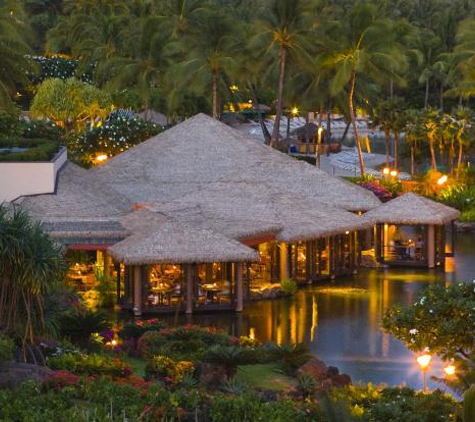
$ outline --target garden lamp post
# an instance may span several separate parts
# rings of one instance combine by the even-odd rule
[[[430,363],[432,357],[429,353],[424,353],[424,354],[417,357],[417,362],[420,366],[422,371],[423,383],[423,391],[427,393],[428,389],[426,379],[426,373]]]

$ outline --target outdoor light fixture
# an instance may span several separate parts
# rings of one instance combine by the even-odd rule
[[[299,110],[298,107],[294,107],[291,109],[291,113],[294,117],[298,115],[299,114]]]
[[[101,154],[101,155],[96,156],[96,161],[98,162],[102,162],[107,160],[108,158],[109,157],[105,154]]]
[[[423,379],[423,391],[427,393],[428,389],[426,379],[426,372],[428,368],[432,358],[431,354],[425,353],[416,358],[417,363],[420,365],[422,371]]]
[[[446,175],[444,175],[440,177],[437,181],[438,186],[439,185],[442,185],[446,183],[448,179],[448,176]]]
[[[446,365],[443,369],[447,377],[453,376],[455,373],[456,369],[454,365],[452,364]]]
[[[391,170],[387,167],[386,166],[383,170],[383,174],[387,176],[388,174],[389,176],[390,171]]]
[[[398,173],[398,172],[397,170],[394,170],[390,171],[390,176],[395,177],[397,177]]]

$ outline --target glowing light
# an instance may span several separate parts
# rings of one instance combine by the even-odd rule
[[[383,170],[383,174],[385,175],[389,175],[390,171],[391,170],[387,167],[386,166]]]
[[[102,162],[107,160],[108,158],[109,157],[105,154],[101,154],[96,157],[96,161],[98,162]]]
[[[453,364],[449,364],[443,368],[444,371],[447,376],[453,376],[455,373],[456,369],[454,365]]]
[[[425,353],[425,354],[418,356],[416,360],[417,360],[417,362],[420,366],[422,370],[426,370],[429,365],[432,358],[433,357],[429,354]]]
[[[291,114],[294,116],[298,115],[299,114],[299,110],[298,107],[293,107],[291,110]]]
[[[112,347],[118,346],[116,345],[118,344],[117,340],[114,339],[110,342]]]
[[[390,176],[395,177],[398,175],[398,171],[397,170],[393,170],[391,171],[390,172]]]
[[[250,330],[249,337],[251,340],[255,340],[255,329],[251,327]]]
[[[350,235],[348,234],[351,232],[347,231],[345,233],[346,235]]]
[[[444,175],[440,177],[437,182],[438,185],[442,185],[446,183],[448,179],[448,176],[446,175]]]

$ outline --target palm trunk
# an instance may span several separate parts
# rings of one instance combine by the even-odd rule
[[[435,150],[434,145],[434,141],[433,136],[430,136],[429,139],[429,144],[431,156],[431,166],[433,170],[437,170],[437,164]]]
[[[355,144],[357,148],[358,160],[359,160],[360,174],[362,177],[365,173],[365,165],[362,152],[359,138],[358,131],[356,124],[356,119],[354,110],[353,99],[355,90],[356,82],[356,74],[357,73],[353,72],[351,80],[351,84],[350,89],[348,95],[348,105],[351,122],[353,126],[353,131],[355,140]]]
[[[411,153],[411,177],[415,176],[414,175],[414,146],[412,142],[411,143],[410,151]]]
[[[265,142],[266,145],[270,145],[271,135],[265,124],[263,116],[263,113],[259,112],[258,113],[258,117],[261,128]],[[256,88],[254,84],[255,83],[250,83],[250,89],[253,97],[253,101],[256,106],[260,103],[259,102],[257,95]]]
[[[424,108],[426,108],[427,109],[429,105],[429,80],[426,81],[425,93],[425,97]]]
[[[443,111],[444,103],[443,95],[444,93],[444,86],[442,82],[440,86],[439,97],[439,107],[441,111]]]
[[[218,74],[216,70],[213,70],[212,75],[212,92],[213,90],[212,96],[213,94],[212,103],[212,117],[215,119],[219,119],[218,106]]]
[[[390,139],[390,133],[389,129],[385,128],[384,130],[385,140],[386,159],[386,167],[389,167],[389,157]]]
[[[394,131],[395,142],[394,145],[394,167],[397,171],[398,168],[399,144],[399,133],[398,131]]]
[[[281,115],[282,117],[283,101],[284,78],[285,76],[286,54],[286,50],[284,47],[280,47],[279,52],[279,72],[278,91],[278,95],[276,109],[276,114],[270,145],[271,147],[275,145],[275,143],[279,141],[280,121]]]
[[[327,134],[329,140],[331,137],[331,118],[332,102],[331,97],[328,102],[327,111],[327,120],[326,124],[327,128]]]
[[[391,76],[390,83],[390,100],[393,100],[394,96],[394,80]]]
[[[463,153],[463,146],[461,142],[459,140],[459,147],[457,163],[457,174],[459,174],[460,173]]]

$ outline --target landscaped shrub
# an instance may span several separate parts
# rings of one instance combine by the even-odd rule
[[[111,157],[121,153],[138,144],[150,138],[160,132],[160,128],[154,124],[136,117],[131,118],[118,116],[105,122],[102,126],[93,128],[85,132],[76,138],[68,145],[78,161],[87,166],[91,165],[97,153],[106,154]]]
[[[33,83],[37,84],[48,78],[59,78],[64,80],[76,76],[77,71],[79,64],[79,60],[55,56],[47,57],[41,56],[37,56],[32,59],[39,64],[41,68],[41,70],[38,76],[33,77]],[[90,83],[92,82],[92,71],[88,71],[79,76],[82,81]]]
[[[298,368],[311,359],[312,355],[306,345],[302,343],[292,344],[291,343],[280,345],[271,343],[263,347],[265,348],[271,360],[276,362],[281,366],[283,371],[289,374],[293,375]]]
[[[254,393],[251,392],[240,395],[232,396],[220,394],[214,397],[210,404],[209,414],[210,418],[213,422],[287,422],[291,421],[296,422],[317,422],[326,420],[316,405],[309,403],[300,403],[284,400],[272,402],[266,401]]]
[[[132,338],[137,340],[145,333],[151,331],[158,331],[166,327],[166,323],[157,319],[150,319],[146,320],[140,319],[142,320],[137,320],[129,321],[124,324],[122,328],[119,332],[119,336],[124,339],[128,339]]]
[[[451,396],[444,394],[439,390],[429,393],[417,392],[407,387],[382,388],[376,388],[370,384],[367,386],[350,386],[344,389],[339,389],[332,392],[333,398],[337,398],[342,401],[346,401],[354,416],[358,417],[360,420],[392,422],[441,422],[456,421],[455,415],[458,405],[455,400]]]
[[[147,332],[138,340],[138,349],[142,357],[149,358],[155,355],[165,355],[178,360],[197,362],[203,358],[207,349],[212,345],[227,345],[231,343],[231,337],[224,332],[211,327],[187,326],[171,327],[164,328],[157,332]]]
[[[14,356],[15,345],[13,341],[8,337],[5,336],[0,333],[0,364],[7,361],[12,360]]]
[[[107,314],[102,311],[93,311],[86,309],[81,309],[73,308],[59,316],[59,331],[62,337],[68,338],[73,344],[79,344],[84,346],[88,343],[92,333],[104,331],[110,328],[111,324],[107,319]]]
[[[130,365],[113,356],[94,354],[65,354],[60,356],[48,358],[47,363],[51,369],[60,370],[66,370],[78,375],[106,375],[114,377],[124,377],[130,375],[132,372]]]
[[[288,295],[294,295],[296,292],[298,288],[297,284],[294,280],[290,279],[284,279],[280,281],[280,288],[283,294]]]
[[[4,111],[0,111],[0,139],[5,139],[16,138],[21,136],[22,130],[20,122],[18,116]]]
[[[54,141],[43,139],[17,139],[10,142],[0,141],[0,148],[10,148],[14,147],[27,148],[27,150],[22,152],[0,152],[0,161],[14,162],[23,161],[48,161],[52,159],[55,154],[59,151],[59,144]]]
[[[367,181],[359,183],[360,186],[372,192],[383,202],[389,200],[393,198],[393,194],[384,186],[381,185],[378,181],[374,180],[375,181]]]
[[[463,222],[475,222],[475,207],[472,209],[470,209],[461,213],[460,220]]]
[[[475,208],[475,186],[453,186],[446,189],[439,194],[438,199],[442,202],[447,205],[455,208],[461,211],[468,211]]]
[[[182,382],[185,376],[189,376],[193,374],[195,367],[193,363],[188,361],[181,361],[177,362],[167,356],[159,355],[153,357],[147,361],[146,372],[147,377],[161,379],[165,381],[169,380],[171,383],[178,384]]]
[[[206,352],[204,359],[207,362],[221,365],[225,368],[226,374],[228,380],[232,378],[236,375],[238,365],[244,365],[258,362],[257,355],[251,349],[234,346],[213,345]]]

